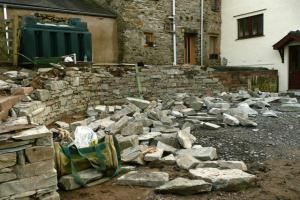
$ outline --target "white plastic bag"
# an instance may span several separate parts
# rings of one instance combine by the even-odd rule
[[[74,144],[75,144],[77,148],[82,148],[91,146],[97,144],[98,142],[97,134],[90,128],[86,126],[78,126],[75,131],[74,136],[75,134],[75,139]]]

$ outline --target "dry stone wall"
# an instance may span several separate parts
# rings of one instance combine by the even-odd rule
[[[32,95],[36,100],[28,102],[20,102],[14,106],[18,114],[22,116],[29,116],[35,122],[48,124],[56,120],[60,119],[63,115],[81,112],[86,110],[88,106],[93,106],[102,104],[109,105],[120,105],[125,102],[125,98],[129,96],[134,97],[140,96],[140,92],[145,99],[150,99],[163,98],[166,94],[182,93],[199,94],[218,92],[222,90],[222,86],[219,82],[217,78],[213,78],[206,72],[201,69],[197,66],[191,66],[187,67],[183,66],[151,66],[142,68],[138,74],[141,85],[141,92],[137,86],[137,80],[134,66],[130,65],[119,66],[118,64],[113,66],[95,66],[91,72],[82,71],[75,68],[67,68],[65,77],[60,80],[50,79],[44,82],[43,89],[36,89]]]
[[[22,117],[10,120],[0,125],[1,142],[0,149],[0,199],[3,200],[18,199],[59,200],[59,194],[56,192],[57,188],[57,173],[54,167],[54,150],[53,146],[52,135],[48,129],[44,126],[36,126],[31,124],[26,117]]]

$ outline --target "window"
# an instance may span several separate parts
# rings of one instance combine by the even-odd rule
[[[210,36],[209,39],[209,59],[218,59],[219,57],[219,50],[218,43],[219,45],[218,38],[217,36],[216,36]]]
[[[250,38],[254,37],[263,36],[263,14],[261,14],[259,15],[253,16],[240,19],[238,19],[238,39]]]
[[[221,4],[221,0],[211,0],[211,10],[215,12],[219,12],[220,10]]]
[[[145,45],[143,46],[148,47],[153,47],[154,45],[154,41],[155,43],[154,38],[154,34],[149,32],[145,32],[144,34],[145,38]]]

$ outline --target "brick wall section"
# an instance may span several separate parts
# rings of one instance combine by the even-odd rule
[[[257,88],[262,91],[277,92],[278,90],[278,71],[276,70],[251,70],[243,71],[245,70],[241,71],[217,71],[211,72],[212,76],[217,78],[221,81],[225,88],[226,88],[231,91],[234,91],[243,88],[249,89],[253,90]]]
[[[45,82],[44,89],[39,89],[34,92],[40,101],[26,102],[20,102],[15,107],[19,114],[24,115],[29,115],[34,122],[48,124],[56,120],[60,119],[63,115],[81,112],[86,110],[88,106],[101,105],[101,104],[110,105],[122,105],[125,101],[125,97],[138,97],[139,93],[137,85],[135,70],[134,66],[123,66],[116,65],[112,66],[98,66],[92,70],[96,72],[71,71],[67,71],[65,77],[61,80],[49,80]],[[223,88],[216,78],[212,78],[208,73],[195,66],[186,67],[180,66],[175,67],[171,66],[154,66],[142,69],[139,74],[141,81],[142,89],[142,93],[145,99],[153,99],[162,98],[167,94],[182,93],[186,92],[191,94],[200,95],[204,93],[219,92],[223,90]]]

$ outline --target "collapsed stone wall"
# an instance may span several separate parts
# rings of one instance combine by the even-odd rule
[[[134,66],[130,65],[119,66],[119,65],[111,66],[94,66],[90,72],[82,71],[75,68],[67,68],[65,77],[59,80],[51,78],[43,82],[42,89],[35,90],[33,94],[36,100],[27,102],[19,102],[14,107],[19,116],[30,116],[33,122],[48,124],[59,119],[64,115],[81,112],[86,110],[88,106],[93,106],[102,104],[109,105],[120,105],[125,102],[125,98],[129,96],[136,97],[140,96],[139,90],[137,86],[137,80]],[[142,68],[138,74],[141,85],[141,93],[144,98],[149,100],[153,99],[162,98],[167,94],[184,93],[199,95],[206,93],[216,93],[223,89],[217,78],[212,78],[210,74],[204,71],[197,66],[150,66]]]

